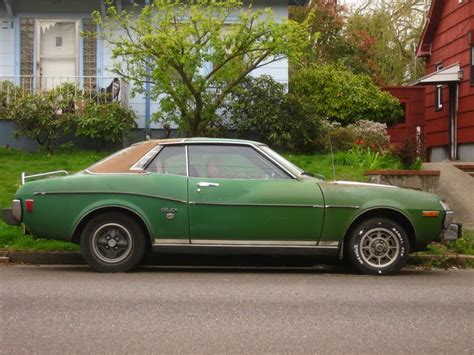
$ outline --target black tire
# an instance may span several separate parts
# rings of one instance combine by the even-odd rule
[[[352,229],[345,243],[345,258],[347,258],[351,266],[361,273],[372,275],[385,275],[397,273],[406,264],[410,251],[409,239],[405,230],[397,223],[392,220],[381,217],[376,217],[365,220]]]
[[[108,212],[93,217],[86,225],[82,232],[80,240],[81,253],[84,259],[93,270],[101,272],[127,272],[135,269],[144,256],[146,245],[145,239],[146,235],[141,226],[134,219],[125,213]]]

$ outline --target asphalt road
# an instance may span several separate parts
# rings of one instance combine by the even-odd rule
[[[474,353],[474,271],[451,270],[443,271],[404,270],[400,275],[389,277],[373,277],[344,274],[332,271],[313,269],[270,270],[257,268],[243,269],[143,268],[139,272],[124,274],[96,274],[86,267],[36,266],[0,266],[0,354],[30,353],[250,353],[457,353]]]

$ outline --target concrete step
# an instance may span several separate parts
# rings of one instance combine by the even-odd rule
[[[1,264],[6,265],[8,265],[10,262],[10,258],[6,256],[0,256],[0,266]]]
[[[455,163],[448,161],[437,163],[427,163],[423,164],[423,168],[429,170],[440,170],[439,190],[438,194],[446,200],[451,209],[455,211],[455,222],[462,223],[465,228],[474,229],[474,180],[472,175],[461,170],[457,165],[461,166],[464,168],[474,168],[474,163],[469,162],[463,163]]]
[[[474,164],[454,164],[455,167],[470,175],[472,177],[474,177]]]

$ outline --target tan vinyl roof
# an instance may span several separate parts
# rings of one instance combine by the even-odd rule
[[[171,139],[153,140],[137,143],[128,148],[122,150],[100,161],[87,169],[85,171],[92,173],[144,173],[144,170],[130,170],[131,167],[141,158],[153,148],[161,144],[178,143],[184,141],[181,137],[180,139]]]

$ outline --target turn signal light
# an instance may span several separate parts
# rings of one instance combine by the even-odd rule
[[[438,217],[440,214],[440,212],[438,211],[423,211],[422,214],[423,217]]]
[[[25,206],[26,210],[28,213],[32,213],[34,208],[34,200],[30,199],[26,199],[28,200],[25,200]]]

